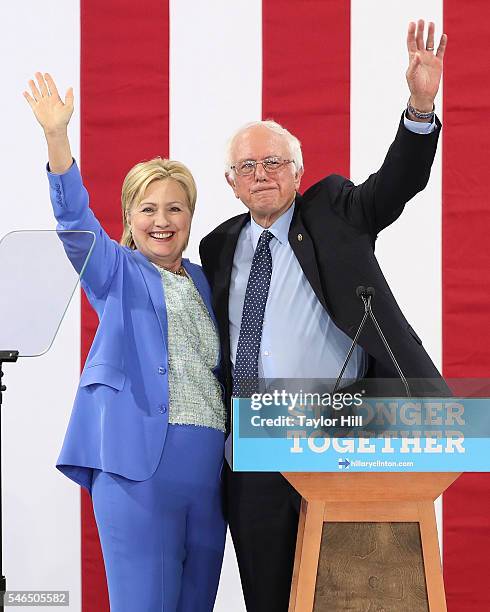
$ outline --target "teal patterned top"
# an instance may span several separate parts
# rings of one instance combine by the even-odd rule
[[[163,281],[168,323],[168,366],[169,388],[169,424],[191,424],[225,431],[226,412],[222,397],[221,386],[211,370],[218,364],[220,346],[218,334],[213,321],[199,293],[191,279],[168,271],[154,264],[159,271]]]

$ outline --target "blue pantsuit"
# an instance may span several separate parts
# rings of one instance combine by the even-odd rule
[[[99,471],[94,472],[92,491],[93,504],[104,556],[112,612],[156,611],[173,612],[212,612],[223,556],[226,527],[221,508],[221,473],[223,456],[224,434],[218,430],[190,425],[169,425],[160,464],[152,477],[144,481],[132,481],[116,475]]]

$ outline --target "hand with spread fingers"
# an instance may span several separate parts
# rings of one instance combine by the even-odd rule
[[[60,96],[53,78],[47,73],[36,72],[35,76],[37,83],[31,79],[29,85],[31,93],[24,91],[23,95],[33,111],[36,118],[43,128],[46,133],[53,133],[65,130],[69,122],[73,112],[74,106],[74,100],[73,89],[70,87],[66,93],[64,103]]]
[[[435,53],[434,40],[435,24],[429,21],[427,39],[424,44],[424,31],[425,25],[423,20],[419,20],[416,25],[413,21],[408,26],[407,45],[409,56],[409,66],[406,73],[407,82],[411,93],[410,100],[411,106],[421,113],[430,113],[433,109],[434,100],[440,84],[443,66],[443,60],[447,44],[447,34],[442,34],[437,50]]]
[[[24,90],[23,95],[29,104],[37,120],[43,128],[48,146],[49,165],[52,172],[62,174],[72,165],[72,156],[67,133],[67,127],[74,110],[74,95],[71,87],[67,90],[64,103],[61,98],[53,78],[47,73],[35,72],[36,83],[32,78],[29,82],[30,93]]]

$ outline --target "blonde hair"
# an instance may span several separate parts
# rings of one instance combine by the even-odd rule
[[[172,179],[178,182],[183,189],[187,197],[187,201],[192,217],[194,213],[197,196],[196,184],[190,171],[182,162],[157,157],[150,160],[139,163],[132,167],[124,179],[121,196],[123,224],[123,234],[119,243],[132,249],[136,249],[128,221],[129,212],[134,205],[139,203],[143,198],[146,190],[151,183],[158,180]]]

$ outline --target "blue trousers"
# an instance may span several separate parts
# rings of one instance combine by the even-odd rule
[[[111,612],[211,612],[214,605],[223,556],[226,528],[222,510],[221,471],[223,460],[224,434],[218,430],[190,425],[169,425],[160,464],[151,478],[145,481],[132,481],[120,476],[97,470],[93,475],[92,500],[103,553],[109,593]]]

